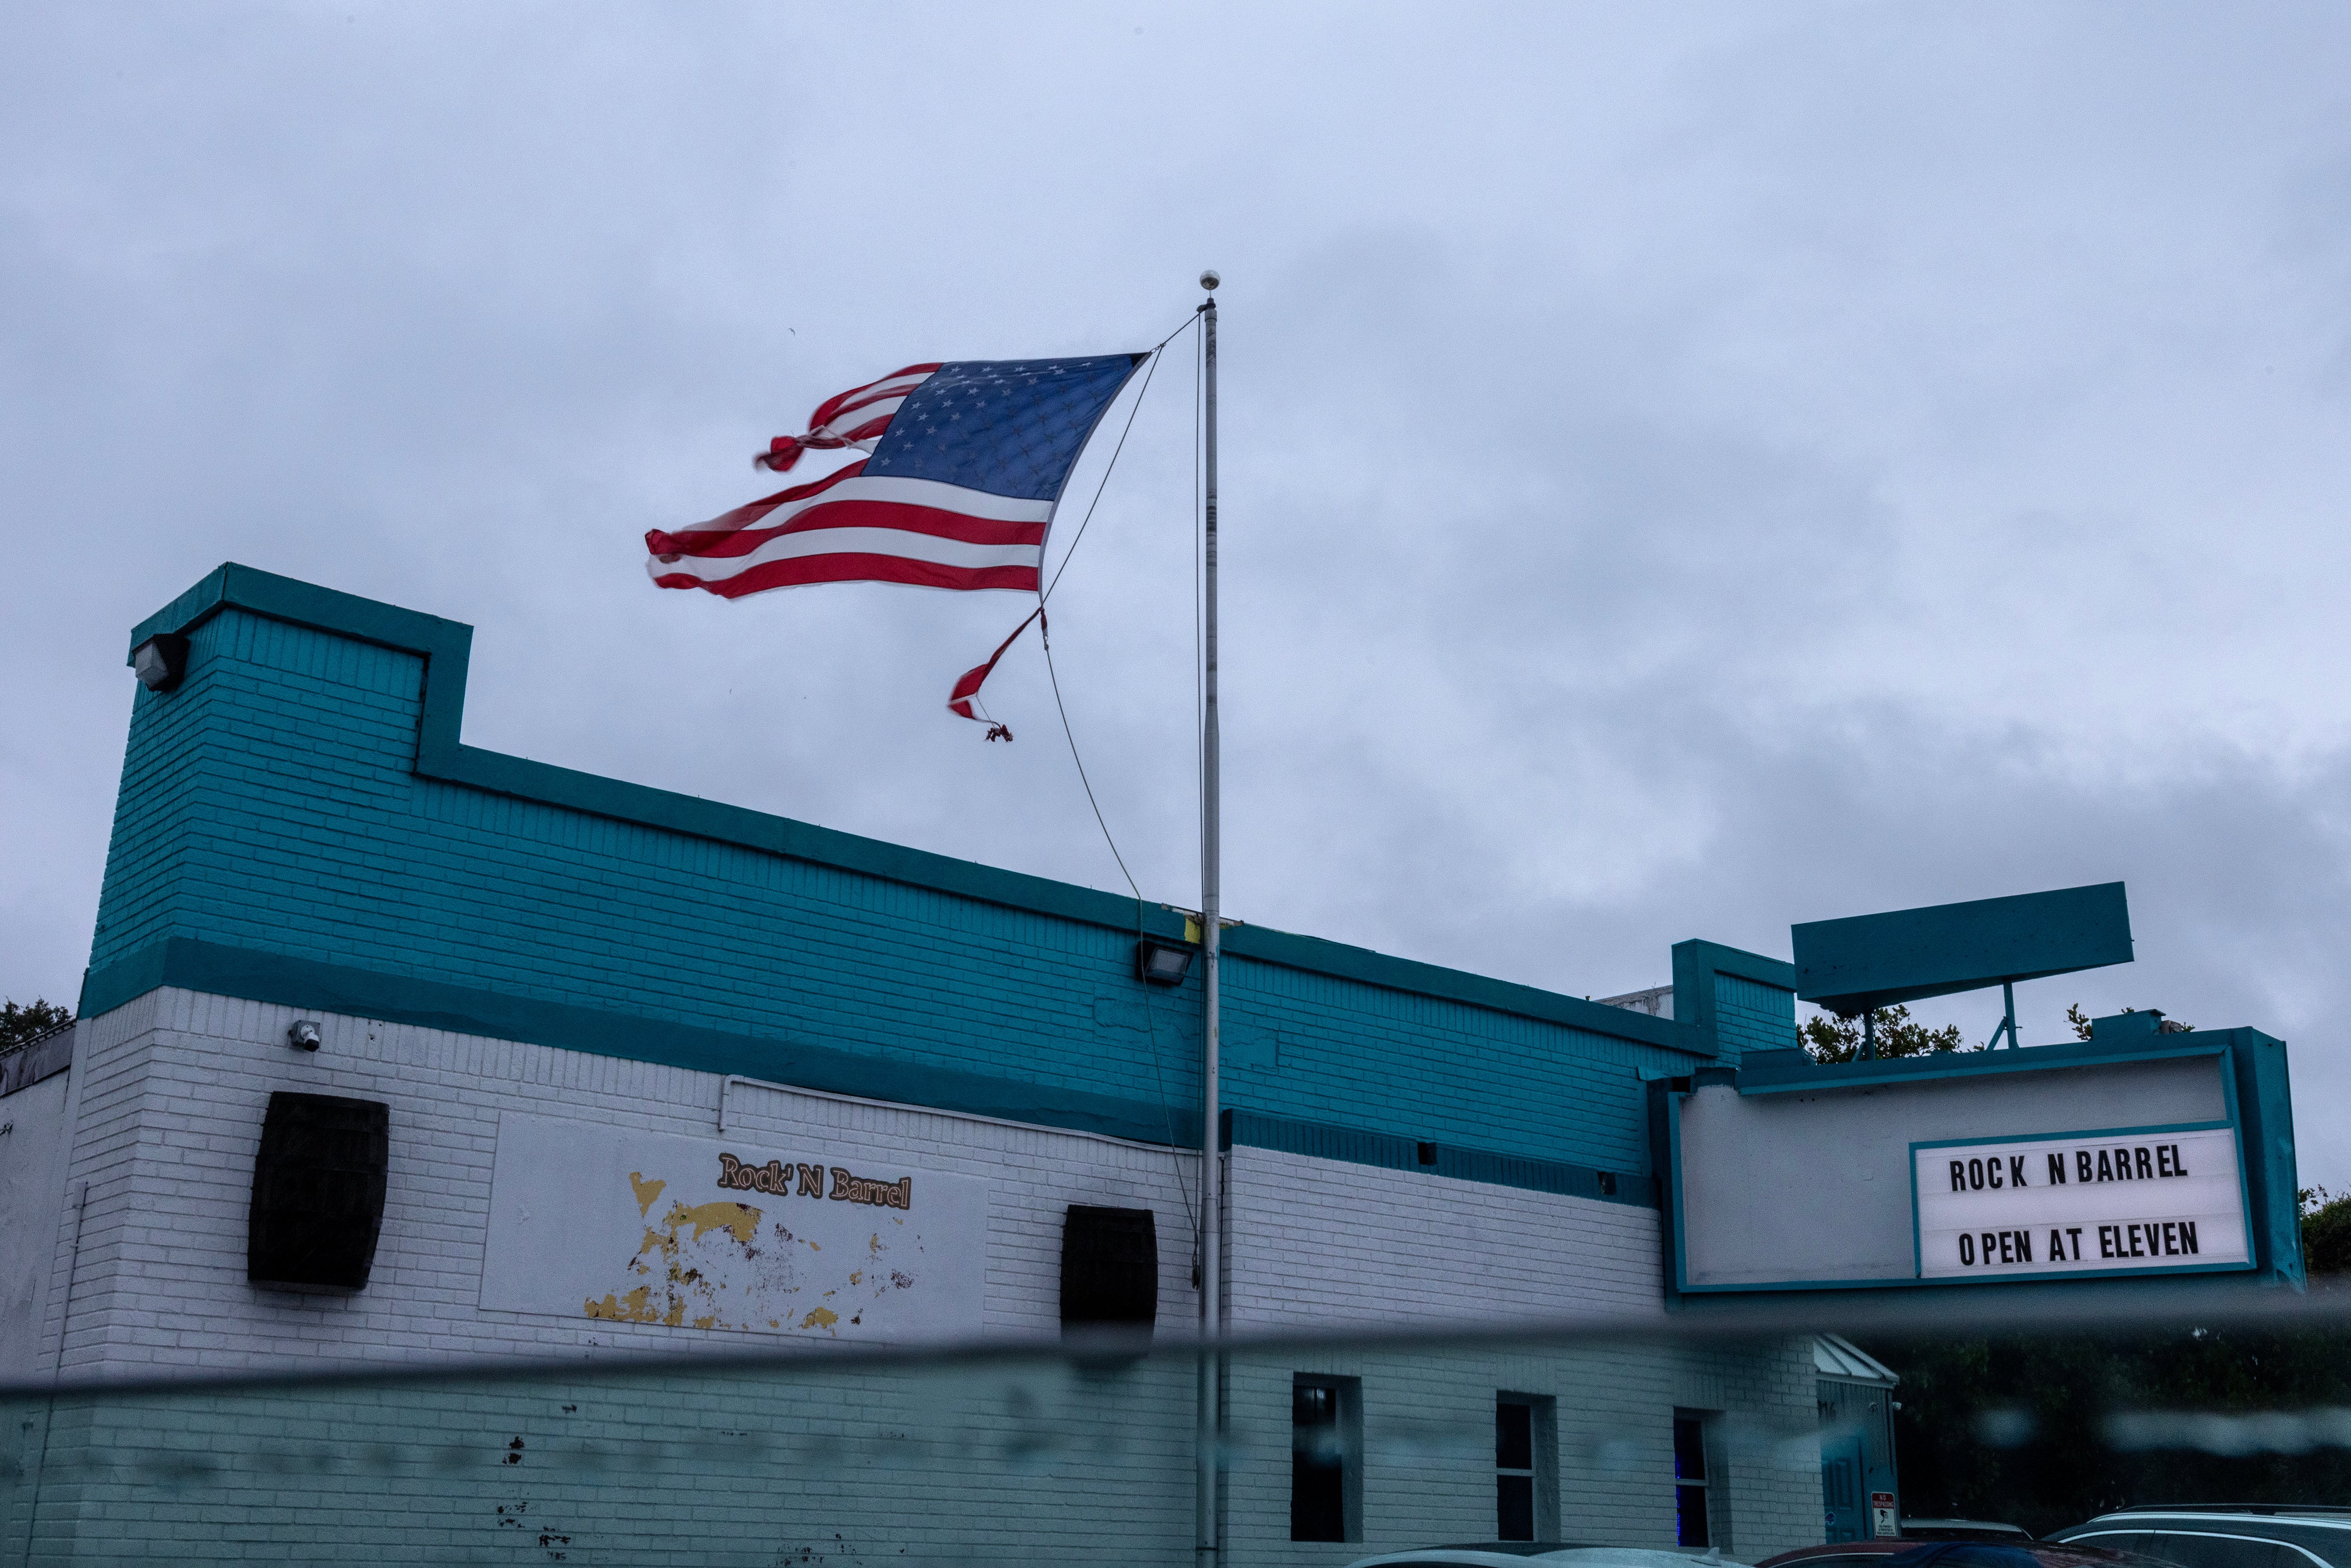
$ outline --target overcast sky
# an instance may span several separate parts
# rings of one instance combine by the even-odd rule
[[[1223,271],[1227,900],[1231,915],[1584,996],[1665,983],[1672,942],[1697,936],[1785,956],[1791,922],[2116,879],[2129,883],[2137,963],[2022,988],[2026,1039],[2059,1039],[2067,1003],[2260,1027],[2293,1042],[2304,1179],[2351,1187],[2346,967],[2351,531],[2351,12],[2338,5],[2047,5],[1274,6],[14,5],[0,13],[0,455],[15,580],[0,622],[0,991],[72,999],[87,956],[131,692],[126,630],[228,559],[475,624],[468,742],[1033,873],[1123,888],[1080,790],[1033,641],[989,688],[1011,747],[943,711],[946,688],[1026,612],[1016,596],[829,586],[726,602],[650,586],[640,538],[764,494],[747,456],[828,394],[910,361],[1146,348],[1186,319],[1202,266]],[[1149,897],[1196,903],[1190,556],[1193,358],[1174,346],[1053,609],[1061,684],[1106,815]],[[1998,994],[1920,1008],[1987,1036]]]

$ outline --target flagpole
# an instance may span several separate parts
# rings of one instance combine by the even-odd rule
[[[1219,1110],[1220,789],[1217,636],[1217,272],[1207,270],[1199,279],[1209,297],[1199,308],[1203,324],[1203,649],[1201,737],[1201,937],[1203,969],[1202,1063],[1202,1155],[1200,1166],[1200,1325],[1205,1344],[1197,1362],[1196,1522],[1196,1563],[1207,1566],[1219,1562],[1217,1518],[1221,1388],[1219,1341],[1222,1326],[1221,1187]]]

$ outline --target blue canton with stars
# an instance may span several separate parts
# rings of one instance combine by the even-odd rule
[[[863,471],[869,476],[932,480],[1009,497],[1056,501],[1086,440],[1143,357],[1124,353],[1076,359],[947,362],[917,387],[897,412]]]

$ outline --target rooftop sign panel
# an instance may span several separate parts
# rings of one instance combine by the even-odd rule
[[[1791,928],[1800,998],[1844,1016],[1913,1000],[2133,961],[2134,957],[2124,884],[2115,883],[1796,925]]]

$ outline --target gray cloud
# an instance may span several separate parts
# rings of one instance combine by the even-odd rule
[[[2133,888],[2137,965],[2026,988],[2029,1026],[2047,1039],[2068,1000],[2259,1025],[2294,1041],[2305,1178],[2351,1186],[2332,1018],[2351,1003],[2334,950],[2345,922],[2345,496],[2351,475],[2351,143],[2340,11],[2026,6],[1472,10],[1032,7],[1017,25],[943,6],[874,11],[22,6],[0,22],[0,457],[18,587],[0,630],[13,715],[0,739],[0,986],[69,995],[86,954],[129,695],[123,631],[226,558],[475,622],[471,741],[1029,870],[1114,887],[1031,646],[990,690],[1020,740],[995,747],[941,710],[946,685],[1022,613],[1008,599],[842,587],[726,605],[645,585],[637,536],[751,497],[747,454],[827,392],[910,360],[1141,347],[1184,319],[1200,265],[1225,269],[1229,893],[1240,915],[1585,994],[1659,982],[1684,936],[1784,952],[1790,921],[2122,876]],[[1061,684],[1112,825],[1152,897],[1193,896],[1188,361],[1178,340],[1054,611]],[[1983,1038],[1991,1009],[1974,998],[1939,1010]]]

